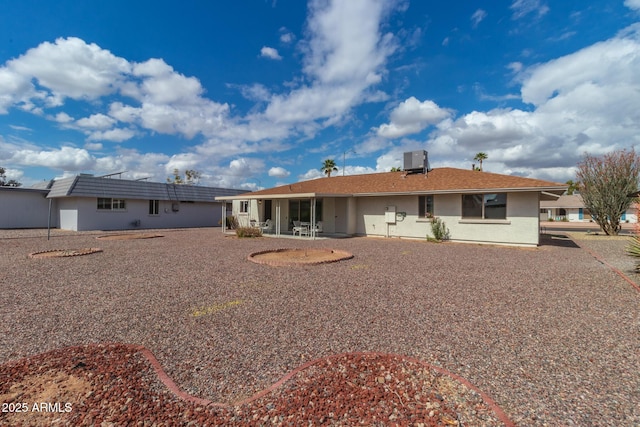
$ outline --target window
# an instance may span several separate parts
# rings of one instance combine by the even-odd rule
[[[158,215],[159,213],[159,200],[149,200],[149,215]]]
[[[240,213],[248,213],[249,205],[249,201],[245,200],[241,201],[240,202]]]
[[[126,210],[126,201],[123,199],[101,198],[97,198],[97,210]]]
[[[506,207],[507,197],[506,193],[495,193],[491,194],[468,194],[462,196],[462,218],[468,218],[495,219],[506,219]]]
[[[97,203],[97,209],[100,210],[111,210],[111,199],[109,198],[98,198]]]
[[[432,218],[434,215],[434,195],[427,195],[425,196],[419,196],[419,218]]]
[[[122,210],[126,209],[126,204],[124,199],[112,199],[112,210]]]

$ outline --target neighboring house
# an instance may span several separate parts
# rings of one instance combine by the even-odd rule
[[[34,188],[12,187],[0,187],[0,228],[43,228],[48,226],[48,214],[49,202],[46,198],[49,190],[45,188],[41,189]],[[52,221],[57,221],[56,213],[52,213]]]
[[[578,194],[572,195],[563,195],[556,200],[551,200],[541,201],[540,210],[540,219],[544,221],[558,221],[581,222],[593,222],[590,211],[585,206],[582,197]],[[621,222],[637,223],[638,219],[638,208],[634,203],[621,217]]]
[[[234,196],[245,192],[240,190],[117,179],[82,174],[78,176],[52,181],[46,189],[30,190],[16,197],[16,193],[3,190],[0,194],[0,228],[26,228],[47,227],[49,223],[49,206],[51,206],[51,227],[75,231],[94,230],[119,230],[141,228],[165,228],[219,226],[223,216],[222,211],[226,208],[225,204],[215,200],[216,196]],[[15,211],[29,211],[29,221],[24,218],[7,217],[9,203]]]
[[[541,180],[445,167],[433,169],[426,173],[395,172],[321,178],[248,193],[232,197],[218,197],[217,200],[233,200],[233,214],[246,226],[251,220],[260,221],[272,220],[275,235],[292,232],[294,221],[321,222],[323,233],[327,235],[423,238],[432,233],[430,217],[435,216],[443,220],[450,232],[450,240],[457,241],[534,246],[539,244],[540,201],[556,199],[567,189],[567,185]]]

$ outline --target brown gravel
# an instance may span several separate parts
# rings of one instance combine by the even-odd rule
[[[0,279],[3,294],[0,303],[0,364],[51,350],[92,343],[119,342],[144,346],[154,353],[170,377],[187,393],[216,402],[233,403],[254,395],[306,361],[348,352],[381,352],[405,355],[442,367],[466,379],[493,398],[517,425],[640,425],[640,293],[588,252],[567,240],[550,240],[538,249],[530,249],[363,238],[311,241],[304,239],[225,239],[219,229],[162,231],[165,238],[121,241],[101,240],[102,253],[69,258],[29,259],[28,253],[59,248],[91,247],[97,233],[52,232],[52,240],[46,241],[46,231],[0,231]],[[249,253],[280,247],[327,247],[329,241],[332,247],[353,253],[355,258],[337,263],[276,269],[246,260]],[[174,399],[144,376],[130,393],[157,393],[169,402]],[[119,381],[103,372],[105,381]],[[134,353],[128,360],[142,364]],[[590,250],[609,250],[605,245]]]

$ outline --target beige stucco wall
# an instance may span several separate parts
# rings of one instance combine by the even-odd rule
[[[507,198],[507,219],[499,221],[485,220],[463,220],[461,208],[462,198],[460,194],[434,195],[434,215],[442,219],[449,230],[451,241],[460,241],[518,245],[537,245],[539,241],[539,210],[538,193],[530,193],[508,193]],[[425,238],[432,235],[430,221],[418,217],[418,196],[394,196],[392,197],[369,197],[357,198],[357,221],[356,234],[375,236],[415,238]],[[385,220],[385,210],[391,206],[396,206],[396,222],[388,224]]]

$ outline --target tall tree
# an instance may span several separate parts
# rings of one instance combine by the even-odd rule
[[[19,187],[23,184],[13,179],[7,180],[6,177],[6,169],[2,167],[0,167],[0,186],[11,187]]]
[[[565,182],[568,186],[567,193],[567,195],[572,195],[577,191],[579,191],[579,183],[572,180],[569,180]]]
[[[339,168],[337,168],[334,160],[332,159],[327,159],[323,161],[323,166],[319,169],[326,174],[328,178],[329,177],[330,177],[332,172],[337,172]]]
[[[188,185],[197,185],[199,182],[200,177],[201,179],[201,172],[191,169],[185,171],[185,177],[187,186]]]
[[[617,235],[621,227],[620,223],[622,214],[630,207],[634,199],[627,196],[637,191],[640,183],[640,157],[632,150],[619,150],[597,157],[586,154],[582,162],[578,164],[577,179],[580,184],[579,190],[586,208],[590,211],[595,222],[599,224],[606,235]]]
[[[197,185],[202,174],[198,171],[189,169],[185,171],[185,175],[183,179],[182,174],[181,176],[179,169],[175,168],[173,172],[173,176],[167,178],[167,183],[171,183],[181,185],[185,184],[186,185]]]
[[[485,153],[483,152],[479,152],[475,155],[474,160],[479,162],[479,170],[482,171],[483,169],[483,161],[487,159],[488,157],[489,156]]]

